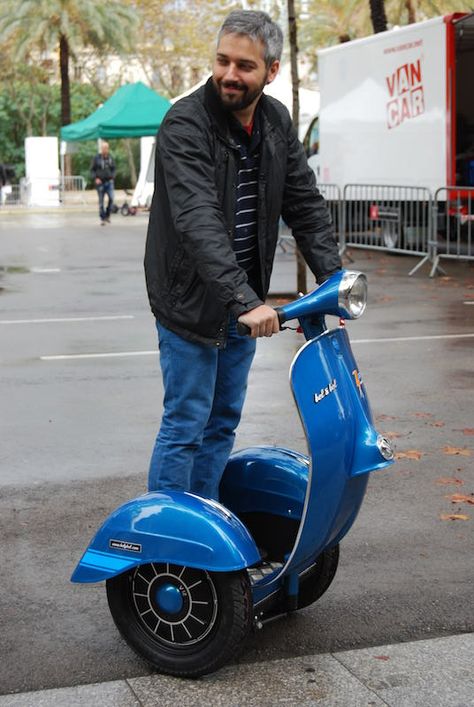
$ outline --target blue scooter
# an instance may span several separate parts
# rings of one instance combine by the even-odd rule
[[[364,274],[342,270],[310,293],[278,309],[280,323],[297,319],[307,340],[291,363],[290,384],[308,442],[309,456],[283,448],[256,446],[232,454],[220,485],[220,502],[179,491],[149,492],[122,505],[109,516],[88,547],[73,574],[72,581],[85,583],[106,580],[108,603],[115,623],[128,644],[157,671],[183,677],[197,677],[217,670],[238,653],[253,626],[261,627],[266,620],[310,605],[326,591],[334,578],[339,558],[339,543],[352,526],[363,500],[369,472],[387,467],[394,460],[390,443],[375,431],[366,392],[343,322],[331,331],[326,328],[325,314],[355,320],[365,311],[368,286]]]

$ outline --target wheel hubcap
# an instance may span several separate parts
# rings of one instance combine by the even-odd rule
[[[217,594],[212,579],[206,571],[164,563],[160,564],[154,563],[137,567],[132,574],[131,591],[138,619],[145,630],[160,642],[177,647],[193,644],[203,640],[213,628],[217,614]]]
[[[175,585],[170,583],[165,583],[160,586],[156,593],[156,602],[159,608],[163,610],[163,612],[170,614],[177,614],[182,609],[184,601],[179,588]]]

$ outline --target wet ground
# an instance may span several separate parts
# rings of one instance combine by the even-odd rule
[[[70,574],[95,529],[115,506],[145,490],[147,465],[160,414],[161,390],[153,320],[148,310],[142,268],[146,216],[116,217],[111,226],[101,228],[94,214],[0,214],[0,342],[1,384],[0,509],[2,574],[0,600],[0,694],[145,675],[148,668],[121,642],[109,615],[103,585],[70,585]],[[399,459],[391,470],[372,475],[364,505],[353,529],[342,544],[340,568],[331,589],[317,604],[287,619],[273,623],[253,637],[241,662],[247,663],[473,631],[474,469],[473,354],[474,340],[474,268],[466,263],[446,263],[448,277],[429,280],[427,268],[410,279],[407,274],[417,260],[374,252],[352,251],[352,267],[367,272],[371,294],[366,315],[349,326],[355,353],[367,387],[379,429],[393,439]],[[305,443],[287,386],[287,366],[303,339],[292,331],[260,342],[237,446],[272,443],[305,451]],[[272,285],[273,297],[296,288],[292,252],[278,253]]]

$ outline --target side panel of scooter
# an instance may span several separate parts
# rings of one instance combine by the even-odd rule
[[[384,460],[376,445],[377,434],[374,430],[365,389],[352,353],[346,331],[341,328],[326,333],[303,347],[294,361],[291,373],[291,385],[305,430],[312,459],[308,493],[298,540],[286,570],[298,570],[327,547],[340,540],[352,525],[362,502],[367,482],[367,472],[385,467],[390,463]]]
[[[187,493],[175,491],[149,493],[125,503],[110,515],[93,539],[71,577],[73,582],[95,582],[110,578],[138,565],[154,562],[166,562],[213,571],[235,571],[256,563],[260,556],[254,541],[245,527],[237,517],[217,502]]]

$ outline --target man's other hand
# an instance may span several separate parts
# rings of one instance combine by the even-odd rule
[[[239,316],[238,321],[248,326],[251,331],[250,336],[253,338],[263,337],[264,336],[269,337],[281,331],[277,312],[272,308],[266,305],[261,305]]]

